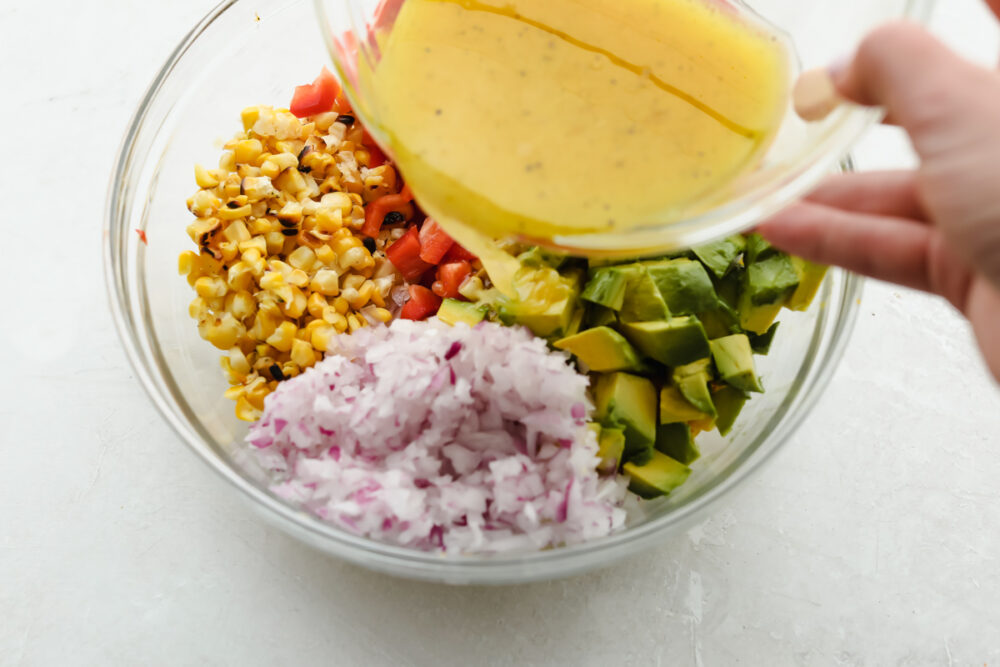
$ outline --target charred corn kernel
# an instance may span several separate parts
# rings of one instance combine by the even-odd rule
[[[253,164],[262,153],[264,149],[262,143],[256,139],[245,139],[237,142],[233,148],[236,162],[246,164]]]
[[[337,261],[336,253],[327,245],[322,245],[315,250],[316,257],[320,263],[328,266]]]
[[[225,398],[235,401],[239,399],[244,394],[245,390],[245,386],[241,385],[229,387],[223,394]]]
[[[227,299],[226,311],[232,313],[237,320],[244,321],[253,316],[256,311],[256,304],[252,296],[249,292],[244,290],[230,295]]]
[[[212,192],[208,190],[201,190],[196,193],[187,201],[187,205],[190,212],[197,217],[202,218],[208,217],[214,214],[222,205],[222,201]]]
[[[332,325],[328,324],[321,320],[318,320],[321,324],[313,329],[311,333],[310,340],[311,345],[317,350],[324,353],[334,350],[334,342],[337,331]]]
[[[239,242],[238,246],[242,253],[242,260],[249,262],[253,262],[267,254],[267,245],[265,236],[255,236],[245,241]],[[252,251],[256,254],[246,254]]]
[[[365,306],[370,302],[375,290],[374,284],[370,280],[364,282],[358,290],[358,296],[356,301],[351,304],[354,309],[359,309]]]
[[[250,232],[254,235],[263,235],[273,231],[280,231],[280,227],[275,219],[274,220],[261,216],[250,220],[248,226]],[[266,244],[264,246],[266,250]]]
[[[227,273],[227,282],[230,289],[237,292],[249,289],[253,282],[254,278],[250,264],[242,260],[232,264]]]
[[[348,329],[352,334],[365,326],[363,323],[363,318],[359,319],[356,315],[352,314],[348,316],[347,315]]]
[[[388,324],[392,319],[392,313],[388,310],[382,307],[378,307],[373,310],[373,317],[380,322]]]
[[[314,222],[318,230],[327,233],[333,233],[343,228],[343,215],[338,209],[325,207],[319,209],[314,217]]]
[[[237,372],[232,366],[229,356],[222,356],[218,361],[230,384],[240,384],[245,380],[246,374]]]
[[[270,232],[265,236],[267,251],[268,254],[280,254],[284,247],[285,237],[282,232]]]
[[[335,297],[340,293],[339,284],[339,277],[336,271],[325,269],[321,269],[315,273],[310,283],[310,289],[325,296]]]
[[[237,219],[230,223],[223,231],[223,236],[230,241],[240,243],[248,241],[252,238],[251,234],[243,220]]]
[[[189,315],[192,319],[200,320],[208,314],[208,308],[207,304],[203,298],[199,296],[192,301],[189,305],[188,311]]]
[[[262,411],[251,405],[246,396],[242,395],[237,398],[235,409],[235,413],[238,419],[248,422],[254,422],[260,419],[262,415]]]
[[[363,247],[354,247],[339,255],[339,263],[342,269],[362,269],[373,265],[373,261],[370,254],[367,249]]]
[[[294,323],[287,321],[280,324],[272,335],[265,340],[269,345],[282,352],[290,352],[297,328]]]
[[[251,206],[248,204],[235,208],[231,208],[228,206],[221,207],[216,214],[220,219],[230,221],[249,216],[252,213]]]
[[[241,193],[247,197],[249,202],[258,202],[264,199],[277,196],[279,193],[272,183],[271,178],[264,175],[249,177],[244,177],[241,182]]]
[[[224,241],[217,244],[219,259],[225,263],[230,263],[238,257],[239,253],[238,245],[234,242],[228,241]]]
[[[201,188],[205,188],[210,189],[218,186],[220,181],[207,169],[201,165],[195,165],[194,171],[196,184]]]
[[[290,355],[293,362],[301,368],[308,368],[315,364],[316,360],[316,355],[311,343],[297,339],[293,341]]]
[[[322,196],[320,202],[323,207],[339,210],[344,217],[350,214],[355,203],[347,193],[341,192],[332,192]]]
[[[297,197],[302,191],[306,190],[306,184],[301,173],[295,167],[289,167],[280,173],[274,180],[274,185],[281,191],[292,195],[293,197]]]
[[[206,299],[224,297],[228,291],[228,287],[225,281],[221,278],[213,276],[203,276],[196,281],[195,285],[195,289],[198,295]]]
[[[356,237],[350,234],[349,230],[343,230],[347,231],[348,235],[337,239],[333,242],[332,247],[340,259],[341,264],[344,265],[344,259],[343,255],[350,250],[363,246],[362,241]]]
[[[303,215],[303,206],[299,202],[293,201],[289,201],[277,212],[277,217],[283,226],[295,226],[302,222]]]
[[[323,320],[333,326],[338,333],[343,333],[348,327],[348,322],[345,316],[332,307],[324,308]]]
[[[284,313],[291,318],[299,318],[306,312],[307,304],[307,298],[303,292],[294,286],[289,286],[288,289],[291,294],[291,298],[286,299],[283,308]]]
[[[349,288],[357,290],[365,281],[365,277],[354,273],[345,275],[342,281],[342,288],[347,289]]]
[[[248,132],[252,129],[260,117],[261,115],[261,111],[259,107],[255,106],[251,106],[244,109],[241,113],[241,120],[245,131]]]
[[[350,307],[347,299],[342,296],[339,296],[334,300],[332,304],[335,310],[342,315],[347,313],[350,309]]]
[[[342,298],[348,303],[348,310],[354,309],[353,304],[357,302],[359,298],[359,293],[358,289],[351,287],[345,287],[341,292],[340,298]]]
[[[286,284],[283,276],[279,271],[269,270],[260,278],[260,287],[265,290],[276,291]]]
[[[191,251],[183,251],[178,258],[178,271],[179,275],[190,275],[195,270],[197,255]]]
[[[385,308],[385,299],[376,285],[370,298],[372,304],[380,308]]]
[[[307,309],[310,315],[317,318],[322,318],[323,311],[329,304],[322,294],[315,291],[308,297],[307,304]]]
[[[235,170],[236,166],[236,160],[234,152],[231,150],[226,150],[221,155],[218,165],[219,169],[225,172],[230,172]]]
[[[316,260],[316,254],[312,249],[303,246],[298,248],[288,256],[288,263],[295,268],[304,271],[310,271]]]
[[[246,332],[240,323],[239,324],[231,314],[227,313],[214,323],[210,323],[205,327],[204,338],[221,350],[228,350],[234,346],[239,338]]]
[[[300,269],[293,269],[286,277],[286,282],[296,287],[302,288],[308,285],[310,281],[310,278],[308,274]]]

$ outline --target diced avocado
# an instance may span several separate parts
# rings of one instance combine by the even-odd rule
[[[756,233],[746,235],[746,246],[745,251],[746,255],[745,262],[747,266],[758,261],[764,260],[771,256],[780,252],[760,235]]]
[[[573,275],[562,276],[552,268],[539,268],[523,267],[514,276],[512,284],[516,297],[502,301],[498,304],[498,315],[505,324],[520,324],[525,326],[538,336],[543,338],[562,334],[568,330],[577,309],[579,282]]]
[[[593,304],[589,304],[586,309],[586,313],[584,319],[584,323],[587,327],[608,326],[617,324],[617,316],[614,310]]]
[[[742,270],[733,271],[723,278],[713,281],[720,307],[727,307],[734,310],[738,307],[739,298],[743,285],[743,276],[746,272]]]
[[[794,292],[799,283],[799,276],[789,256],[783,253],[777,253],[767,258],[748,265],[744,288],[745,292],[749,295],[750,301],[755,306],[772,304],[785,301],[788,296]]]
[[[448,298],[444,299],[437,313],[438,319],[447,324],[453,326],[460,322],[473,326],[482,321],[486,315],[486,308],[476,304],[455,299]]]
[[[596,270],[588,281],[581,295],[583,300],[617,311],[621,309],[624,302],[628,278],[627,274],[616,267],[607,267]]]
[[[660,395],[660,403],[659,420],[660,424],[684,423],[698,420],[711,419],[711,415],[701,411],[693,405],[684,397],[676,386],[667,386],[662,389]]]
[[[640,322],[626,322],[621,324],[621,330],[641,353],[668,366],[681,366],[709,355],[708,337],[700,321],[695,316],[673,317],[666,321]]]
[[[717,415],[708,385],[710,378],[710,370],[711,360],[706,358],[684,366],[676,367],[673,372],[673,382],[685,399],[700,411],[713,418]]]
[[[718,278],[723,278],[728,272],[737,258],[746,248],[746,238],[741,235],[735,235],[728,238],[694,248],[693,252],[700,261]]]
[[[517,256],[518,261],[524,266],[536,268],[547,267],[558,269],[570,258],[567,254],[553,252],[536,246],[529,249]]]
[[[739,322],[742,329],[749,333],[751,332],[760,334],[765,333],[771,328],[781,310],[782,305],[780,303],[767,305],[755,306],[749,303],[749,298],[741,300],[739,312],[740,318]]]
[[[598,471],[610,474],[616,472],[620,466],[625,449],[625,435],[623,429],[607,428],[603,428],[598,439],[599,445],[598,455],[601,461],[598,466]]]
[[[631,264],[637,261],[638,257],[616,257],[612,256],[606,257],[600,257],[592,256],[588,258],[588,263],[591,270],[611,266],[618,266]]]
[[[554,346],[559,349],[569,351],[592,371],[600,372],[623,371],[630,370],[637,371],[642,369],[641,359],[629,341],[616,331],[607,327],[598,327],[585,330],[555,342]]]
[[[700,457],[700,451],[695,442],[690,425],[685,423],[660,424],[657,429],[657,436],[655,446],[656,450],[688,466]]]
[[[585,309],[582,307],[577,307],[567,327],[564,332],[564,337],[567,337],[575,335],[581,331],[585,315]]]
[[[745,393],[730,386],[724,386],[713,393],[713,400],[718,413],[715,424],[721,436],[725,436],[730,433],[737,418],[748,399]]]
[[[699,262],[684,258],[654,262],[645,262],[644,265],[663,298],[669,312],[673,315],[688,315],[710,310],[716,306],[718,300],[713,283],[704,266]]]
[[[598,374],[594,387],[595,419],[607,428],[622,428],[625,435],[625,459],[641,462],[647,460],[655,442],[657,406],[657,395],[652,380],[622,372]]]
[[[738,314],[727,307],[723,307],[715,310],[701,313],[697,316],[703,327],[706,335],[709,339],[721,337],[735,333],[743,332],[740,326]]]
[[[786,305],[790,310],[803,311],[808,309],[815,297],[828,271],[828,266],[816,264],[795,256],[791,256],[791,261],[797,273],[799,281],[798,287],[788,298]]]
[[[762,392],[763,388],[756,374],[751,345],[748,337],[744,334],[736,334],[713,340],[710,344],[713,358],[720,377],[728,384],[744,392]]]
[[[760,355],[768,355],[775,336],[780,324],[776,322],[770,326],[765,333],[759,334],[748,332],[747,334],[751,344],[754,353]]]
[[[690,468],[660,452],[653,450],[646,464],[638,464],[630,462],[624,464],[622,471],[630,476],[629,490],[642,498],[649,499],[669,494],[672,490],[684,483],[690,474]]]
[[[643,265],[634,264],[619,268],[627,277],[626,290],[622,306],[619,312],[619,319],[623,322],[642,322],[668,319],[669,311],[656,285]]]

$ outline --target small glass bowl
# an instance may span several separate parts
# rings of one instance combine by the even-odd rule
[[[564,235],[543,241],[568,252],[619,255],[636,255],[689,247],[741,231],[783,208],[814,186],[823,175],[830,172],[865,130],[881,117],[881,111],[844,104],[821,122],[805,123],[794,113],[790,103],[778,134],[757,168],[685,211],[664,213],[661,220],[632,229]],[[789,38],[798,57],[797,71],[823,67],[848,54],[870,30],[887,20],[905,18],[924,22],[929,16],[935,0],[808,0],[706,0],[730,6],[739,13],[757,15]],[[377,45],[391,32],[395,15],[406,0],[314,0],[323,36],[356,113],[379,139],[379,125],[372,116],[375,105],[371,90],[359,81],[357,62],[362,61],[375,68],[380,56]],[[447,210],[428,209],[446,220]],[[378,40],[369,37],[372,32],[380,35]]]
[[[218,351],[200,338],[186,308],[195,295],[177,269],[177,256],[192,246],[184,229],[191,219],[184,202],[196,189],[193,164],[213,165],[218,159],[220,143],[240,129],[240,109],[252,104],[286,104],[295,84],[312,80],[327,57],[309,0],[287,0],[270,3],[266,12],[247,0],[232,0],[219,6],[195,27],[172,54],[151,85],[127,130],[109,188],[104,234],[107,283],[114,317],[125,349],[145,390],[173,429],[200,458],[243,495],[258,512],[280,528],[323,551],[374,570],[412,578],[461,584],[500,584],[562,577],[607,565],[675,535],[743,481],[787,441],[823,392],[847,343],[857,311],[862,282],[858,278],[834,269],[824,284],[813,308],[807,313],[784,313],[773,355],[760,359],[759,368],[768,392],[750,402],[732,434],[726,440],[713,433],[698,439],[704,451],[689,481],[671,496],[642,504],[632,511],[625,531],[584,545],[516,555],[447,557],[382,544],[341,531],[271,494],[263,481],[239,465],[239,445],[247,427],[234,417],[233,403],[221,396],[227,385],[218,364]],[[141,243],[136,228],[145,231],[148,244]]]

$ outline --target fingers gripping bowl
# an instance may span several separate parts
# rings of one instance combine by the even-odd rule
[[[226,384],[218,369],[218,352],[202,341],[186,312],[193,293],[177,273],[177,256],[190,246],[183,229],[189,219],[181,204],[191,193],[191,162],[213,163],[218,158],[218,138],[230,136],[240,108],[264,102],[279,104],[290,98],[293,85],[311,79],[325,56],[319,40],[288,37],[302,32],[313,33],[311,7],[308,2],[287,2],[258,17],[252,8],[236,1],[217,9],[187,37],[155,80],[128,131],[110,189],[105,235],[108,283],[114,314],[126,349],[144,387],[172,427],[205,462],[245,495],[259,512],[286,531],[327,552],[371,568],[403,576],[456,583],[504,583],[564,576],[608,564],[677,533],[716,499],[741,482],[786,441],[820,395],[844,347],[855,315],[860,287],[857,278],[831,271],[810,311],[782,315],[782,354],[760,359],[758,369],[769,391],[751,401],[731,435],[724,439],[714,433],[700,436],[702,455],[687,482],[668,497],[648,502],[630,512],[624,529],[610,536],[578,545],[516,555],[449,558],[372,541],[333,526],[272,493],[267,484],[237,460],[246,425],[235,418],[231,401],[222,396]],[[149,244],[141,243],[133,229],[142,229]],[[262,42],[270,45],[266,54],[258,48]]]

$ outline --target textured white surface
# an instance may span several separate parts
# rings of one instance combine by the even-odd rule
[[[869,283],[854,341],[822,404],[777,460],[684,537],[603,572],[565,581],[499,589],[448,588],[389,579],[322,557],[263,524],[177,441],[147,401],[118,347],[106,308],[100,262],[100,219],[108,173],[124,126],[152,75],[184,32],[212,5],[211,0],[16,3],[0,2],[0,77],[5,95],[0,114],[5,143],[0,198],[6,204],[2,256],[7,294],[0,327],[5,373],[0,389],[0,665],[216,664],[614,665],[980,665],[1000,662],[1000,490],[1000,393],[985,375],[963,322],[936,299]],[[977,0],[944,0],[935,23],[939,31],[983,63],[995,61],[995,29]],[[904,141],[882,130],[859,151],[863,166],[895,165],[910,160]]]

